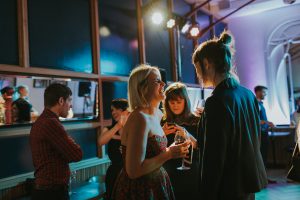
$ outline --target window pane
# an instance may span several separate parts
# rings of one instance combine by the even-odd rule
[[[18,49],[17,16],[17,1],[7,0],[2,0],[0,3],[0,36],[1,34],[0,41],[0,64],[7,64],[18,65]]]
[[[162,12],[166,11],[167,9],[166,1],[161,1],[163,2],[158,2],[149,8],[147,12],[145,12],[143,18],[144,26],[145,42],[146,62],[152,65],[157,66],[166,70],[166,79],[170,82],[172,74],[171,67],[170,46],[169,39],[169,35],[168,31],[166,27],[166,22],[163,21],[161,25],[157,25],[153,23],[151,17],[152,17],[152,13],[158,10]]]
[[[136,19],[135,0],[127,0],[125,4],[123,0],[115,0],[111,1],[103,0],[99,0],[99,20],[100,42],[100,54],[101,74],[108,75],[120,75],[127,76],[130,72],[139,62],[138,55],[137,26]]]
[[[182,82],[189,83],[196,83],[196,73],[194,67],[192,63],[193,46],[193,42],[192,40],[187,38],[183,35],[180,36],[182,36],[180,41],[181,43],[181,58],[182,64],[181,66]]]
[[[216,36],[218,36],[226,29],[224,28],[228,28],[227,27],[226,23],[221,22],[217,24],[216,23],[215,30]]]
[[[62,1],[58,0],[49,0],[45,1],[35,0],[28,0],[29,35],[30,57],[30,64],[31,66],[55,69],[60,69],[91,73],[92,71],[92,58],[91,35],[90,12],[89,0],[66,0]]]
[[[39,115],[43,112],[44,108],[44,98],[43,98],[46,87],[53,83],[60,83],[69,87],[72,92],[72,108],[66,118],[59,118],[63,121],[88,120],[92,120],[98,117],[97,106],[97,93],[98,83],[94,81],[64,78],[36,77],[17,76],[0,74],[1,79],[0,82],[0,89],[6,88],[10,97],[8,98],[0,96],[0,126],[2,125],[29,124],[35,121]]]
[[[111,111],[110,107],[111,103],[112,100],[118,98],[123,98],[127,99],[127,82],[103,82],[102,88],[103,98],[103,105],[104,115],[104,119],[111,119]]]

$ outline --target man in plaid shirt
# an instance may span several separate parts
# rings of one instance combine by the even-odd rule
[[[71,89],[66,86],[61,84],[56,83],[47,87],[44,94],[44,102],[45,108],[43,112],[33,125],[30,134],[30,142],[34,167],[35,169],[35,186],[32,197],[33,200],[38,199],[46,200],[47,199],[69,199],[68,190],[68,185],[70,174],[69,163],[80,161],[82,158],[82,150],[67,133],[59,120],[59,117],[67,117],[69,109],[72,107]]]

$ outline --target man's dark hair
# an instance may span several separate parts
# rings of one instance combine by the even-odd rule
[[[15,90],[11,87],[7,86],[1,89],[1,93],[2,95],[5,94],[9,96],[13,95],[14,91]]]
[[[261,91],[265,89],[266,91],[268,88],[264,86],[259,85],[254,88],[255,93],[259,91]]]
[[[50,107],[55,106],[58,102],[61,96],[65,100],[72,95],[72,92],[69,87],[66,86],[62,84],[56,83],[49,85],[46,89],[44,93],[44,106],[46,107]]]

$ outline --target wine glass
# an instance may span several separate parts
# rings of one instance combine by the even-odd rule
[[[197,116],[200,116],[203,112],[205,104],[205,100],[203,99],[198,99],[197,104],[196,102],[195,113]]]
[[[71,172],[69,180],[69,195],[75,194],[77,192],[72,191],[72,182],[73,184],[75,180],[76,182],[76,175],[77,171],[75,170],[71,171]]]
[[[181,135],[177,132],[174,139],[176,145],[177,143],[177,145],[183,143],[187,140],[186,136]],[[186,159],[182,158],[182,165],[176,169],[179,170],[188,170],[191,168],[186,166],[185,167],[185,162],[184,160]]]

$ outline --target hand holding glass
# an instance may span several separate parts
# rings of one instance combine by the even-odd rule
[[[203,99],[199,99],[197,102],[195,110],[195,114],[198,116],[199,116],[203,113],[205,104],[205,100]]]
[[[174,139],[175,143],[175,144],[179,144],[183,143],[187,140],[190,140],[188,139],[186,134],[184,135],[183,135],[178,132],[177,132]],[[182,165],[176,169],[181,170],[188,170],[191,168],[186,166],[185,165],[185,158],[182,158]]]

